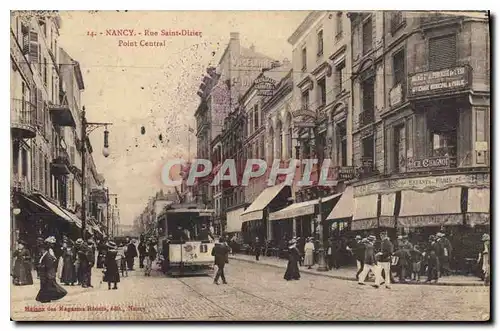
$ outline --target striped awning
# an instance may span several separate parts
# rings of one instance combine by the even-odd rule
[[[241,215],[241,218],[243,222],[254,220],[262,219],[264,214],[263,211],[271,202],[283,189],[286,185],[286,182],[281,184],[266,188],[254,201]]]
[[[315,206],[319,204],[319,199],[313,199],[315,200],[306,201],[298,203],[295,203],[280,210],[269,214],[269,220],[279,220],[297,217],[315,214]],[[326,197],[322,199],[322,203],[330,201],[342,195],[341,193]]]
[[[396,193],[390,193],[388,194],[381,194],[381,211],[379,219],[379,227],[390,228],[395,228],[395,213]]]

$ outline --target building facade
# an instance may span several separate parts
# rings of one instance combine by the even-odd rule
[[[10,45],[11,63],[11,110],[12,164],[11,173],[12,245],[19,238],[25,239],[30,247],[35,246],[36,238],[52,235],[60,240],[64,234],[75,239],[81,235],[81,221],[78,215],[78,203],[81,199],[78,187],[84,177],[79,168],[78,138],[74,133],[79,129],[78,116],[80,109],[80,92],[84,89],[83,80],[78,63],[70,58],[58,45],[59,30],[62,22],[57,14],[24,13],[12,12],[11,17]]]
[[[352,230],[363,230],[382,227],[413,234],[416,241],[425,241],[428,234],[445,228],[458,243],[471,229],[489,225],[490,120],[489,31],[487,14],[440,13],[436,15],[407,12],[379,12],[350,13],[352,36],[353,140],[353,160],[360,173],[359,179],[354,185],[354,206],[364,206],[354,209]]]

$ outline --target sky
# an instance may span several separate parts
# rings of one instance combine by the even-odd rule
[[[102,155],[103,129],[93,131],[90,138],[94,149],[93,157],[98,171],[103,174],[111,193],[118,194],[121,224],[130,224],[144,209],[149,198],[161,189],[169,190],[161,181],[160,171],[168,158],[187,158],[189,150],[192,157],[196,151],[196,137],[187,130],[189,126],[196,128],[194,114],[200,100],[196,93],[208,66],[217,64],[229,40],[230,32],[239,32],[241,45],[245,47],[255,46],[255,50],[277,60],[291,59],[291,46],[286,41],[307,15],[306,11],[242,11],[236,12],[130,11],[126,12],[108,11],[91,12],[85,11],[62,11],[59,45],[74,59],[80,62],[85,86],[82,96],[88,122],[112,122],[109,131],[110,156],[106,158]],[[185,30],[201,32],[201,36],[144,36],[146,30],[155,31],[160,34],[162,30]],[[166,40],[166,47],[152,47],[119,46],[119,40],[133,42],[142,40],[162,42]],[[136,36],[131,37],[106,35],[108,29],[134,29]],[[145,129],[145,134],[141,134],[142,125]]]

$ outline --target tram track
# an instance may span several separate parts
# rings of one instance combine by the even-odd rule
[[[231,283],[223,286],[227,286],[239,292],[269,304],[276,306],[280,308],[294,313],[300,316],[303,316],[309,319],[317,319],[313,316],[311,316],[304,312],[299,310],[294,309],[280,302],[274,300],[259,296],[238,286],[232,285]],[[190,279],[190,278],[175,278],[177,280],[199,296],[205,299],[213,304],[231,316],[235,316],[235,315],[212,299],[205,295],[200,291],[196,289],[185,280]],[[264,286],[258,285],[260,287],[267,290]]]

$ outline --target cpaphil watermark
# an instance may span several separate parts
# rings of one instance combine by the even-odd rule
[[[291,159],[287,161],[275,160],[269,165],[265,160],[257,159],[248,159],[243,169],[241,164],[237,164],[236,160],[232,159],[227,159],[221,164],[219,164],[214,167],[211,161],[206,159],[197,159],[190,163],[182,159],[171,159],[163,166],[161,175],[162,182],[167,186],[178,186],[184,183],[188,186],[192,186],[201,181],[209,181],[211,186],[216,186],[222,184],[232,186],[248,186],[251,180],[265,176],[266,181],[268,186],[276,185],[277,182],[291,185],[294,183],[298,186],[310,186],[314,184],[322,186],[334,186],[338,184],[335,178],[335,172],[330,159],[324,159],[320,167],[318,159]],[[180,170],[177,172],[172,169]]]

